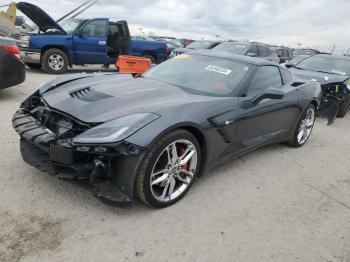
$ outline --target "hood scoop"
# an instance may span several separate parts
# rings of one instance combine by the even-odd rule
[[[90,87],[86,87],[86,88],[79,89],[72,92],[70,92],[70,96],[73,98],[81,100],[85,102],[93,102],[105,99],[110,98],[113,96],[100,92],[96,91]]]

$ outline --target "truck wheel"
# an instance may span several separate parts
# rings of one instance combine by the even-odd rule
[[[66,72],[68,68],[69,63],[67,55],[62,50],[56,49],[50,49],[46,51],[45,51],[42,57],[41,65],[44,71],[50,74],[62,74]]]
[[[338,118],[342,118],[345,117],[346,114],[350,107],[350,96],[349,94],[347,98],[346,98],[341,102],[339,110],[337,116]]]
[[[147,58],[151,60],[152,64],[155,64],[156,62],[155,58],[151,55],[144,55],[141,57]]]
[[[41,69],[41,64],[29,63],[25,63],[26,66],[32,69]]]

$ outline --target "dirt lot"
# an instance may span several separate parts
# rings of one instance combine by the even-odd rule
[[[150,209],[137,202],[129,209],[112,208],[103,204],[81,189],[43,174],[23,162],[19,152],[19,139],[11,125],[11,118],[19,103],[42,83],[55,77],[38,72],[29,71],[24,84],[0,92],[0,172],[1,176],[0,191],[0,261],[193,261],[256,261],[350,262],[350,113],[346,119],[339,119],[332,127],[327,127],[325,120],[319,118],[309,144],[299,150],[281,145],[267,147],[230,162],[198,180],[187,196],[175,206],[161,210]]]

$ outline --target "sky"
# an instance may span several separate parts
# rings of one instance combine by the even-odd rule
[[[282,45],[297,48],[299,43],[303,47],[308,47],[329,52],[335,44],[335,53],[347,52],[350,47],[350,0],[267,0],[263,1],[253,0],[200,0],[142,0],[98,0],[97,4],[80,16],[85,18],[108,17],[114,20],[127,20],[132,34],[140,35],[140,27],[146,35],[153,31],[156,35],[165,35],[181,38],[202,39],[215,39],[217,34],[221,40],[231,39],[257,41],[269,44]],[[54,18],[59,18],[85,1],[51,0],[33,0],[28,2],[38,5]]]

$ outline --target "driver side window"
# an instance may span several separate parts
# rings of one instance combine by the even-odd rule
[[[88,37],[101,37],[106,36],[106,21],[100,20],[94,20],[85,25],[82,30],[82,35]]]
[[[248,92],[247,96],[253,96],[259,93],[268,88],[282,88],[283,85],[281,76],[278,68],[274,66],[262,66],[258,68],[258,69],[250,83]]]

